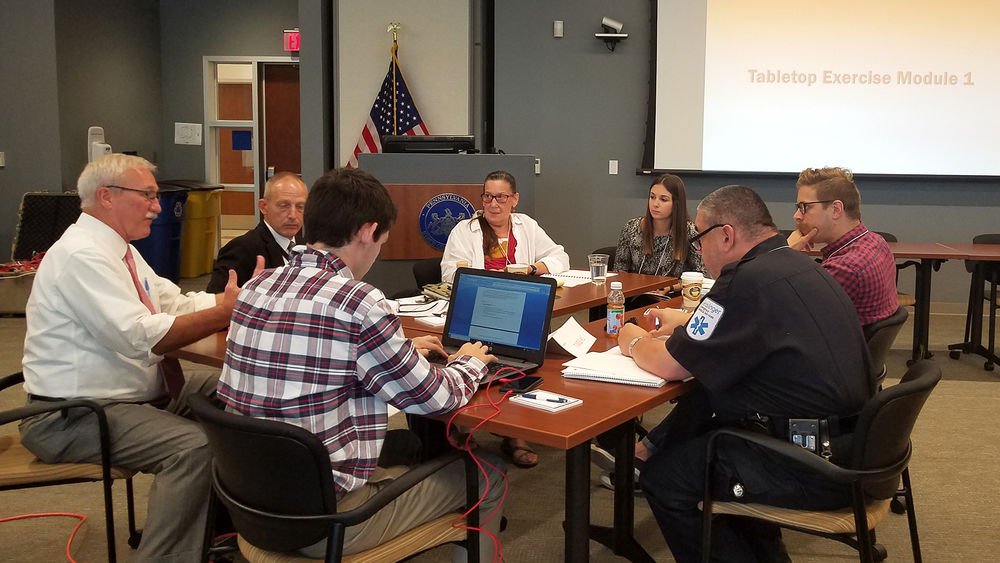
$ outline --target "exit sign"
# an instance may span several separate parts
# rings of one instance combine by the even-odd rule
[[[283,39],[283,51],[300,51],[300,33],[298,29],[294,29],[292,30],[284,30]]]

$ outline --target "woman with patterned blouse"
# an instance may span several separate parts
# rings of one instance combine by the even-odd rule
[[[671,174],[664,174],[655,179],[649,190],[648,204],[645,216],[629,220],[621,230],[612,270],[661,276],[680,277],[682,272],[691,271],[706,273],[701,257],[687,241],[697,233],[688,215],[685,188],[681,178]]]

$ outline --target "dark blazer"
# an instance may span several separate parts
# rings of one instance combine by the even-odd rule
[[[284,265],[284,256],[286,251],[279,246],[263,220],[252,230],[231,240],[220,249],[211,278],[206,289],[210,293],[218,293],[223,292],[228,281],[228,269],[236,270],[238,285],[242,286],[252,276],[256,261],[256,255],[263,255],[265,260],[265,267],[269,269]]]

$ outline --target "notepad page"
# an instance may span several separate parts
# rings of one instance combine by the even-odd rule
[[[667,381],[637,366],[632,358],[623,355],[619,349],[615,347],[605,352],[592,352],[564,363],[563,376],[571,378],[596,380],[651,387],[662,387]]]

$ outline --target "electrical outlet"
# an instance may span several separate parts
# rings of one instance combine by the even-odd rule
[[[609,175],[617,175],[619,170],[619,161],[616,159],[610,159],[609,162],[609,166],[608,171]]]
[[[541,169],[540,158],[536,158],[535,161],[534,167],[534,171],[535,175],[540,175],[541,171]]]

